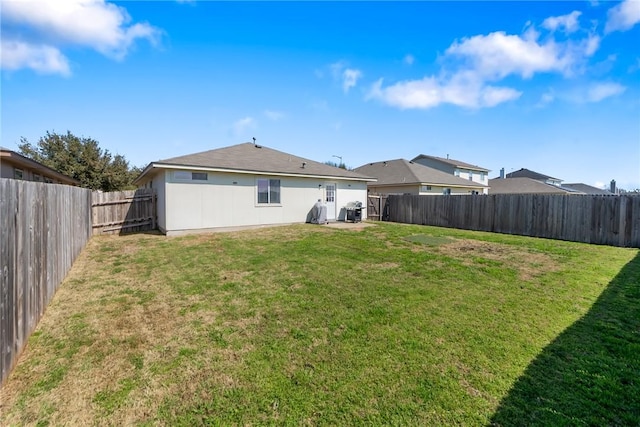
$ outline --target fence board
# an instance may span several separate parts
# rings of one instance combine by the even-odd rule
[[[136,232],[156,229],[156,197],[153,189],[139,189],[135,190],[108,193],[96,192],[92,193],[92,210],[93,234],[111,234],[127,232]]]
[[[2,178],[0,184],[0,385],[4,382],[58,287],[65,277],[74,261],[84,247],[91,235],[91,190],[62,185],[31,182]]]
[[[501,194],[499,195],[445,195],[441,196],[389,195],[386,204],[387,220],[397,222],[494,232],[625,247],[640,247],[640,195],[622,195],[618,196],[596,195],[549,195]]]

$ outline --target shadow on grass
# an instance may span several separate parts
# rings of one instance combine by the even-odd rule
[[[547,346],[529,366],[500,404],[491,421],[491,425],[503,426],[522,425],[558,426],[569,425],[640,425],[640,253],[620,271],[585,316],[573,324]]]

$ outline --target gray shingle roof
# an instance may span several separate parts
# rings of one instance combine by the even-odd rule
[[[562,187],[564,188],[568,188],[581,193],[585,194],[608,195],[613,195],[610,191],[591,186],[586,184],[580,183],[576,183],[564,184],[563,182]]]
[[[489,194],[567,194],[570,192],[558,187],[535,179],[524,177],[519,178],[508,178],[502,179],[498,178],[489,180]]]
[[[381,185],[406,184],[443,185],[461,187],[486,188],[483,184],[463,179],[429,167],[403,159],[371,163],[356,168],[355,171],[378,179],[377,184]]]
[[[468,163],[453,159],[443,158],[435,156],[421,154],[417,156],[411,161],[415,162],[421,158],[425,158],[434,160],[451,166],[461,168],[478,171],[485,172],[489,172],[489,169],[483,168],[479,166],[470,164]]]
[[[542,181],[550,179],[553,180],[561,181],[560,179],[556,178],[536,172],[525,168],[522,168],[517,171],[509,173],[505,176],[508,178],[529,178],[537,180],[542,180]]]
[[[371,177],[355,172],[331,166],[318,162],[300,157],[248,142],[231,146],[152,162],[152,167],[173,166],[211,168],[242,172],[275,173],[343,178],[361,180],[373,180]]]

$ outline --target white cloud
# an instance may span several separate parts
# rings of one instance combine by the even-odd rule
[[[441,57],[443,66],[439,73],[418,79],[398,82],[385,87],[381,78],[370,89],[367,98],[380,100],[387,104],[401,109],[416,108],[430,108],[446,103],[468,108],[478,108],[491,107],[520,98],[522,94],[520,90],[495,83],[511,76],[518,76],[524,79],[530,79],[538,73],[559,73],[567,77],[583,72],[586,61],[599,49],[601,38],[594,34],[559,42],[551,36],[541,39],[540,34],[530,22],[521,35],[511,35],[501,31],[469,37],[454,41]],[[555,29],[565,28],[567,32],[578,30],[579,11],[568,15],[548,18],[543,25],[548,28]],[[551,94],[543,97],[538,105],[543,105],[556,99]]]
[[[605,33],[609,33],[615,31],[627,31],[640,22],[640,1],[636,0],[626,0],[608,10],[607,21],[605,27]]]
[[[350,88],[354,87],[357,83],[358,79],[362,77],[362,71],[355,69],[348,69],[350,68],[344,70],[342,75],[343,79],[343,90],[345,93],[349,91]]]
[[[585,57],[593,54],[599,45],[599,39],[593,37],[576,42],[557,43],[552,39],[539,43],[535,32],[526,32],[524,36],[508,35],[503,32],[495,32],[487,35],[480,35],[454,42],[446,51],[446,55],[460,57],[471,67],[488,79],[500,79],[512,74],[519,75],[523,78],[531,78],[535,73],[544,72],[560,72],[566,75],[571,74],[575,66]]]
[[[559,29],[563,29],[567,33],[573,33],[579,29],[579,24],[578,19],[582,13],[578,11],[574,11],[569,14],[555,17],[550,17],[544,20],[541,26],[551,31],[555,31]]]
[[[408,65],[412,65],[415,61],[415,57],[413,55],[409,54],[408,54],[403,58],[403,62]]]
[[[378,99],[389,105],[402,109],[426,109],[435,107],[441,104],[449,104],[469,108],[492,107],[504,102],[520,98],[521,92],[511,88],[487,85],[473,73],[463,72],[455,75],[450,80],[441,80],[432,76],[425,77],[420,80],[404,81],[382,88],[382,79],[374,83],[367,97]]]
[[[21,42],[2,39],[0,42],[0,60],[3,69],[14,70],[29,68],[39,73],[48,74],[59,74],[67,76],[70,75],[70,68],[67,59],[59,50],[54,47],[45,45],[34,45]]]
[[[280,120],[286,117],[285,113],[279,111],[269,110],[264,110],[264,115],[271,120],[275,121]]]
[[[362,77],[362,73],[360,70],[352,68],[347,68],[347,65],[345,61],[339,61],[332,64],[329,67],[334,78],[336,80],[340,81],[344,92],[347,93],[351,88],[356,86],[358,80]]]
[[[539,101],[536,105],[536,107],[541,108],[555,101],[556,97],[553,91],[554,90],[549,90],[542,95]]]
[[[256,121],[251,117],[248,116],[241,119],[240,119],[233,123],[233,131],[238,135],[249,129],[252,129],[256,127]]]
[[[10,31],[5,31],[2,38],[6,41],[28,45],[27,50],[37,57],[39,47],[46,45],[57,50],[62,58],[61,48],[67,45],[83,46],[93,49],[110,58],[121,60],[126,56],[136,40],[145,39],[155,45],[158,41],[161,31],[147,23],[131,23],[131,18],[124,8],[108,3],[103,0],[40,0],[36,2],[26,1],[2,1],[3,20],[28,28],[35,38],[29,42],[22,40]],[[25,61],[26,65],[32,61]]]
[[[589,102],[598,102],[606,98],[618,95],[626,91],[626,87],[621,85],[617,83],[607,82],[602,83],[597,83],[590,86],[588,90],[586,100]]]

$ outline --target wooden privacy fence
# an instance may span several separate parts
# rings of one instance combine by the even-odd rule
[[[156,197],[153,189],[139,189],[135,190],[116,192],[94,192],[92,196],[92,208],[93,234],[109,234],[152,230],[156,228]]]
[[[387,195],[367,195],[367,219],[377,221],[383,221],[388,220],[388,212]]]
[[[605,196],[595,195],[575,195],[500,194],[496,195],[454,195],[442,196],[390,195],[388,199],[389,221],[405,223],[428,225],[529,236],[624,247],[640,247],[640,195]]]
[[[91,236],[91,190],[62,185],[31,182],[1,178],[0,183],[0,370],[1,374],[0,385],[4,382],[58,287]]]

